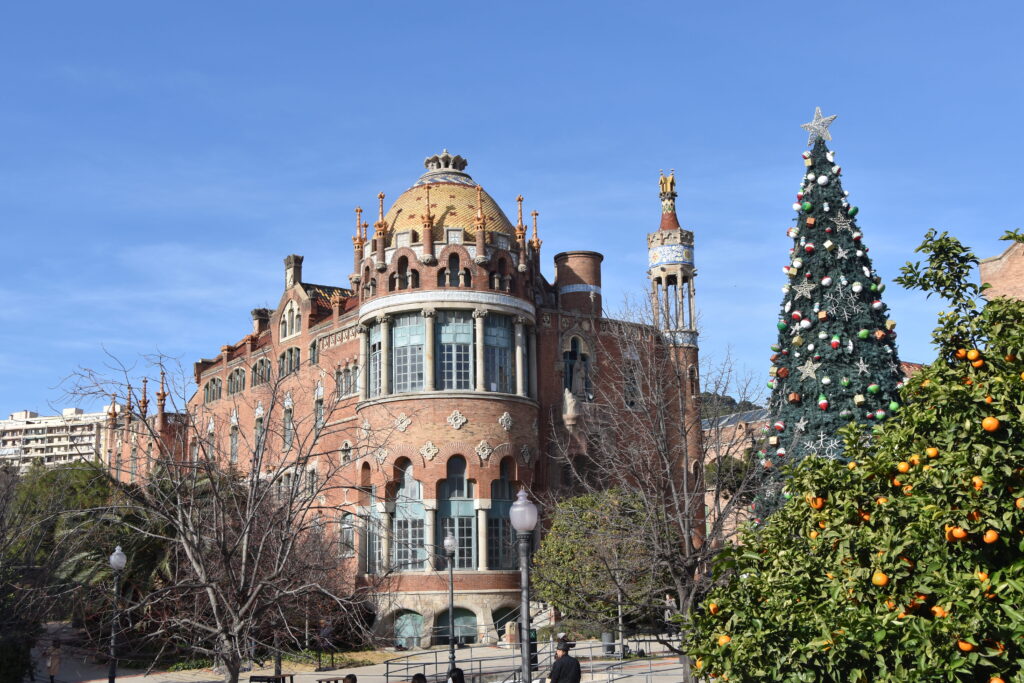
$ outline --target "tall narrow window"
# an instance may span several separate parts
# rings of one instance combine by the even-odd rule
[[[491,507],[488,513],[488,568],[494,570],[508,570],[517,568],[518,562],[516,533],[509,520],[509,512],[513,499],[512,473],[513,465],[511,458],[504,458],[500,465],[500,478],[491,483]]]
[[[292,347],[285,350],[279,357],[279,376],[282,377],[297,371],[299,369],[301,361],[301,350],[297,347]]]
[[[369,335],[370,356],[369,359],[369,387],[368,395],[372,397],[379,395],[381,390],[381,325],[374,325],[370,328]]]
[[[237,425],[232,425],[230,432],[230,448],[229,455],[231,464],[236,464],[238,460],[238,445],[239,429]]]
[[[314,405],[315,425],[318,430],[324,426],[324,404],[323,399],[316,399]]]
[[[294,433],[293,408],[285,408],[283,415],[283,446],[285,450],[291,449],[294,438]]]
[[[343,557],[350,557],[354,554],[355,548],[355,517],[350,513],[346,512],[342,514],[339,526],[339,554]]]
[[[513,353],[514,341],[513,322],[509,316],[490,314],[485,319],[485,378],[488,389],[495,392],[514,393],[515,380],[514,357]]]
[[[391,328],[391,360],[393,369],[392,388],[395,393],[402,392],[421,391],[423,387],[423,361],[424,323],[422,315],[414,312],[395,316]]]
[[[362,549],[365,572],[370,575],[378,572],[380,561],[380,513],[377,505],[376,486],[371,484],[368,488],[368,512],[363,519],[364,529],[362,536]]]
[[[227,390],[229,395],[237,394],[245,389],[245,370],[240,368],[231,372],[228,378],[228,383]]]
[[[309,360],[310,364],[315,365],[319,363],[319,347],[317,341],[313,341],[309,347]]]
[[[447,285],[453,287],[459,287],[460,265],[460,260],[458,255],[453,253],[449,255],[447,273]]]
[[[441,482],[439,513],[441,522],[436,543],[440,548],[444,538],[450,534],[454,536],[457,542],[457,548],[454,560],[454,569],[470,569],[475,566],[476,544],[475,516],[472,485],[466,478],[466,460],[460,456],[454,456],[447,462],[447,478]]]
[[[137,448],[135,444],[132,444],[130,452],[130,481],[134,482],[136,479],[138,471],[138,459]]]
[[[467,390],[473,387],[473,362],[472,364],[474,329],[473,320],[469,311],[443,311],[438,314],[436,341],[437,372],[436,373],[438,388],[444,390]]]
[[[264,417],[259,417],[255,419],[254,428],[254,437],[255,451],[257,454],[261,454],[264,436]]]
[[[398,480],[394,500],[394,515],[392,539],[392,557],[395,568],[400,571],[423,569],[426,556],[424,542],[424,522],[425,510],[422,503],[421,484],[413,477],[413,465],[407,460],[403,459],[397,467]]]
[[[254,386],[269,382],[270,378],[271,366],[270,361],[264,359],[260,359],[252,366],[252,385]]]
[[[209,380],[204,387],[204,403],[210,403],[210,402],[221,399],[222,389],[222,381],[218,378],[214,378]]]

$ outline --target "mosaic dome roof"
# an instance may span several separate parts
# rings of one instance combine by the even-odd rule
[[[424,163],[427,170],[412,186],[398,197],[388,210],[385,219],[392,244],[396,233],[409,230],[422,231],[422,222],[426,207],[427,191],[429,186],[430,212],[433,217],[433,237],[436,242],[444,242],[445,228],[463,228],[466,232],[466,242],[475,238],[475,219],[477,212],[477,183],[464,170],[468,162],[461,156],[444,153],[427,158]],[[514,235],[514,227],[498,205],[487,192],[483,190],[481,197],[487,230]]]

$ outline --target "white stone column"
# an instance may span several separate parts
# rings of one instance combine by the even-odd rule
[[[488,551],[487,516],[488,509],[480,507],[477,511],[477,571],[487,571]]]
[[[426,551],[426,558],[423,571],[429,574],[437,570],[434,565],[435,556],[441,551],[437,548],[436,531],[436,518],[437,512],[435,504],[424,501],[425,510],[424,529],[424,543]]]
[[[380,567],[382,573],[388,571],[392,565],[392,514],[386,510],[382,504],[382,509],[380,514],[381,526],[381,550]]]
[[[687,294],[689,314],[690,320],[689,325],[689,329],[696,330],[695,301],[695,296],[694,281],[692,277],[688,280],[688,290]]]
[[[487,312],[485,309],[479,308],[473,311],[475,334],[475,388],[477,392],[487,392],[484,362],[485,326],[485,319]]]
[[[368,356],[368,328],[364,325],[358,325],[357,330],[359,337],[359,366],[357,375],[358,391],[360,402],[367,399],[368,374],[367,362]]]
[[[424,370],[424,391],[435,391],[435,364],[434,360],[436,319],[436,311],[432,308],[425,308],[422,312],[424,319],[424,352],[423,356]]]
[[[380,396],[388,395],[391,393],[390,378],[391,380],[390,371],[391,366],[390,359],[390,318],[386,315],[379,315],[377,320],[380,327],[381,341]]]
[[[524,329],[525,319],[521,317],[517,317],[515,321],[514,331],[515,347],[515,370],[516,376],[515,390],[517,395],[522,396],[527,396],[526,375],[526,354]]]
[[[539,390],[538,385],[537,365],[538,363],[537,356],[537,333],[535,325],[530,331],[528,335],[528,359],[530,383],[529,394],[532,398],[537,399]]]

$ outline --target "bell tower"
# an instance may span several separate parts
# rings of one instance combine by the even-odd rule
[[[651,299],[655,325],[663,332],[666,341],[675,347],[697,348],[694,279],[696,275],[693,253],[693,232],[681,229],[676,213],[675,201],[676,197],[674,170],[667,176],[661,174],[659,182],[662,211],[659,229],[655,232],[648,234],[648,275],[651,282]]]

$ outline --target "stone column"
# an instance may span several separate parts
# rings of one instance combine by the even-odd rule
[[[426,501],[424,501],[425,510],[424,529],[424,543],[427,555],[423,571],[429,574],[437,570],[434,565],[434,558],[442,551],[437,547],[436,534],[436,514],[437,516],[436,504],[431,505]]]
[[[481,392],[487,391],[484,363],[484,344],[485,336],[484,329],[485,318],[487,314],[487,310],[480,308],[476,308],[473,313],[475,328],[475,387],[476,391]]]
[[[530,331],[528,335],[528,359],[530,383],[529,395],[535,399],[538,397],[537,355],[537,333],[535,325]]]
[[[527,396],[526,375],[526,353],[525,344],[524,325],[526,321],[524,317],[517,317],[515,320],[514,332],[515,330],[515,369],[516,375],[515,390],[517,395],[522,396]]]
[[[357,332],[359,336],[359,366],[357,375],[358,391],[360,402],[367,399],[368,374],[367,362],[368,356],[368,328],[362,324],[357,327]]]
[[[477,511],[477,571],[487,571],[488,553],[487,515],[488,510],[480,507]]]
[[[689,314],[689,329],[696,330],[695,301],[695,296],[694,281],[691,277],[688,282],[688,289],[687,294]]]
[[[435,329],[436,313],[433,308],[425,308],[422,312],[424,319],[424,353],[423,357],[424,369],[424,391],[435,391],[435,365],[434,361],[435,343]]]
[[[381,315],[376,318],[380,326],[381,340],[380,396],[391,394],[390,379],[390,327],[389,323],[390,319],[388,315]]]

